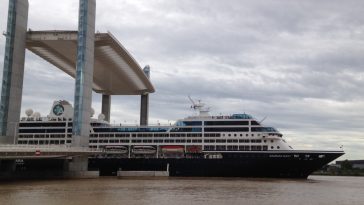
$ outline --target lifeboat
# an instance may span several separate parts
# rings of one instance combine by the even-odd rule
[[[105,146],[104,149],[105,153],[108,154],[126,154],[128,152],[128,148],[124,146],[119,146],[115,145],[117,146]]]
[[[156,152],[156,148],[152,146],[134,146],[132,149],[132,153],[135,154],[155,154]]]
[[[193,145],[191,146],[187,146],[186,148],[186,152],[189,153],[202,153],[202,146]]]
[[[168,145],[164,146],[161,146],[161,151],[164,153],[184,153],[184,148],[183,146],[173,145]]]

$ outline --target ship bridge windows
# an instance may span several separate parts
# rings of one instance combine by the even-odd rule
[[[249,121],[205,121],[204,124],[206,126],[220,126],[218,125],[222,126],[235,125],[249,125]]]
[[[253,120],[252,122],[251,120],[251,125],[260,125],[257,121]]]
[[[271,127],[252,127],[251,130],[253,132],[277,132],[277,130],[275,128]]]

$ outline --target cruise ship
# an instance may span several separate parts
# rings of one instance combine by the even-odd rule
[[[104,116],[100,114],[97,119],[91,116],[89,147],[103,149],[104,154],[89,157],[89,170],[99,170],[101,175],[114,175],[118,170],[133,171],[163,171],[168,169],[170,176],[234,177],[253,177],[306,178],[314,171],[320,168],[344,154],[343,150],[296,150],[284,139],[282,134],[275,128],[264,125],[249,114],[244,113],[240,114],[212,116],[201,101],[193,104],[192,108],[196,110],[198,114],[178,120],[172,125],[160,126],[112,125],[104,120]],[[71,145],[73,108],[71,104],[64,100],[54,102],[50,112],[45,118],[38,113],[30,109],[26,111],[26,117],[22,117],[19,124],[17,144],[40,145]]]

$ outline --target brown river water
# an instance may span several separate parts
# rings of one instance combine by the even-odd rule
[[[151,179],[126,179],[104,178],[85,180],[62,180],[34,181],[0,182],[0,205],[14,205],[18,204],[31,205],[88,205],[101,204],[142,205],[156,204],[161,205],[198,205],[202,204],[213,205],[229,205],[242,204],[246,205],[253,204],[263,205],[267,204],[290,205],[364,205],[364,177],[344,177],[322,176],[310,176],[308,180],[267,179],[237,178],[179,178]]]

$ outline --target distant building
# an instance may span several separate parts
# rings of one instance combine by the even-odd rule
[[[350,162],[352,166],[352,168],[364,169],[364,160],[348,160],[348,162]],[[336,165],[335,163],[336,166],[341,168],[341,164],[345,161],[336,161]]]

